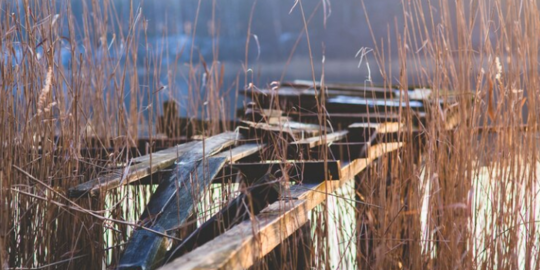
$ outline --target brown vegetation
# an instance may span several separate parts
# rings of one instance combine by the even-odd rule
[[[362,268],[397,269],[493,269],[540,268],[538,225],[538,142],[540,83],[539,79],[540,11],[536,1],[523,0],[431,1],[411,0],[402,2],[405,21],[388,31],[388,40],[373,40],[378,46],[373,52],[386,89],[399,88],[401,101],[409,102],[408,90],[411,85],[430,88],[432,93],[425,126],[418,126],[408,105],[392,112],[403,122],[398,129],[405,146],[389,159],[380,160],[360,176],[356,190],[350,185],[324,198],[327,202],[311,211],[314,263],[317,268],[343,268],[352,265]],[[67,198],[68,189],[118,168],[129,168],[132,157],[149,153],[154,147],[160,100],[158,93],[168,91],[171,100],[191,113],[190,131],[173,126],[166,127],[178,137],[210,136],[231,128],[225,110],[237,101],[220,98],[220,93],[231,90],[223,86],[224,67],[217,60],[182,63],[179,54],[166,71],[161,69],[161,56],[153,53],[144,43],[148,21],[137,7],[131,7],[128,21],[122,22],[110,1],[85,1],[83,14],[73,14],[68,0],[61,14],[58,1],[25,1],[0,1],[0,267],[62,269],[115,267],[155,185],[127,185],[95,197]],[[240,192],[223,183],[216,192],[203,199],[193,223],[203,223]],[[316,74],[313,68],[314,86],[322,95],[316,95],[316,123],[326,127],[327,119],[324,73]],[[282,161],[287,160],[284,130],[279,131],[280,136],[270,138],[274,146],[270,154]],[[185,76],[189,90],[185,102],[177,99],[174,76]],[[421,156],[415,149],[418,129],[425,138]],[[139,133],[150,137],[146,148],[136,146]],[[102,149],[106,154],[98,157],[85,154],[84,149]],[[169,74],[167,88],[159,83],[162,74]],[[277,101],[272,103],[274,110],[287,110]],[[309,17],[304,16],[305,34],[309,37],[308,27]],[[388,59],[395,48],[399,53],[399,59]],[[141,67],[138,51],[146,52]],[[76,23],[75,16],[82,16],[82,26]],[[329,154],[324,149],[320,159],[326,160]],[[192,50],[179,53],[193,56],[196,52]],[[143,99],[149,100],[149,107],[141,106]],[[294,7],[302,10],[302,0]],[[245,85],[255,88],[246,78]],[[263,262],[256,267],[269,268]],[[318,130],[324,136],[329,130]]]

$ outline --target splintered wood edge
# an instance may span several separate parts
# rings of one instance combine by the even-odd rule
[[[308,221],[309,211],[324,201],[329,193],[334,191],[352,179],[377,158],[385,154],[396,150],[404,145],[400,143],[386,143],[370,147],[368,158],[357,159],[341,168],[341,181],[325,181],[319,184],[310,184],[293,186],[290,191],[291,200],[280,200],[265,208],[256,218],[256,222],[248,220],[237,225],[228,231],[202,246],[162,267],[161,269],[246,269],[254,264],[257,259],[261,258],[270,252],[285,239],[297,230]]]

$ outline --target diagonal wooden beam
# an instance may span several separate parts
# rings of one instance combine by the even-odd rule
[[[280,183],[272,174],[266,174],[259,179],[251,183],[245,183],[248,187],[238,196],[231,201],[215,215],[204,223],[192,233],[173,250],[168,258],[175,258],[180,256],[210,241],[224,231],[229,229],[240,222],[249,219],[250,215],[255,215],[272,203],[279,199],[281,190]]]
[[[204,245],[164,266],[163,270],[178,269],[246,269],[253,265],[256,260],[260,259],[308,221],[309,211],[323,202],[328,194],[338,189],[364,169],[377,158],[402,147],[402,143],[387,143],[369,147],[367,159],[357,159],[341,168],[341,181],[326,181],[322,183],[293,186],[290,191],[289,200],[275,202],[257,215],[255,220],[245,221]]]
[[[170,177],[162,182],[152,196],[145,210],[140,218],[141,225],[152,230],[135,230],[127,245],[118,265],[118,269],[153,269],[163,263],[167,249],[171,245],[170,240],[162,235],[167,234],[173,236],[178,229],[184,225],[193,212],[194,208],[205,193],[215,177],[219,174],[226,163],[235,161],[246,155],[257,152],[262,146],[252,144],[241,146],[204,159],[199,158],[198,153],[185,153],[176,163],[174,170]],[[209,143],[207,153],[213,153],[217,146]],[[156,234],[151,231],[156,231],[163,234]]]
[[[116,188],[119,186],[131,183],[139,180],[165,168],[172,166],[177,159],[183,159],[191,161],[200,160],[204,156],[208,156],[234,144],[240,138],[238,133],[233,132],[226,132],[209,138],[203,141],[197,141],[184,144],[148,155],[132,159],[128,167],[83,183],[70,189],[69,194],[70,197],[79,197],[88,194],[92,196],[97,196],[100,192]]]

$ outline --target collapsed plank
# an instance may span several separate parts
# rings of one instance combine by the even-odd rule
[[[179,244],[175,249],[170,252],[169,258],[176,258],[206,243],[214,238],[224,231],[229,229],[240,222],[246,220],[252,215],[256,215],[267,206],[279,199],[281,189],[279,181],[271,174],[267,174],[252,183],[245,183],[249,187],[245,190],[237,197],[235,198],[216,214],[204,223]]]
[[[212,181],[226,163],[239,159],[244,156],[257,152],[261,146],[252,144],[238,147],[230,151],[226,151],[217,155],[202,159],[203,152],[191,153],[187,152],[180,157],[176,163],[174,171],[169,178],[162,182],[152,196],[140,219],[141,226],[164,234],[158,235],[148,230],[135,230],[127,245],[118,267],[122,269],[153,269],[163,263],[168,246],[171,245],[170,240],[162,236],[165,234],[174,235],[175,231],[183,226],[189,217],[193,214],[193,210],[197,203],[204,195]],[[205,153],[212,154],[217,149],[217,145],[209,144],[209,150]]]
[[[161,269],[246,269],[254,264],[256,260],[261,258],[268,253],[290,235],[308,221],[309,211],[325,201],[327,195],[342,186],[369,165],[372,161],[386,153],[396,150],[401,147],[401,143],[388,143],[370,147],[367,158],[355,160],[342,168],[340,181],[325,181],[319,184],[310,184],[294,186],[290,190],[289,200],[275,202],[264,210],[257,216],[255,220],[245,221],[204,245],[166,265]]]
[[[185,156],[199,161],[204,156],[208,156],[234,144],[237,139],[239,139],[239,134],[232,132],[226,132],[209,138],[203,141],[190,142],[179,146],[157,152],[150,155],[143,156],[130,160],[132,165],[101,177],[88,181],[70,189],[69,196],[74,197],[79,197],[86,194],[93,196],[97,196],[102,191],[113,189],[118,187],[141,179],[148,176],[157,171],[172,166],[179,157]]]

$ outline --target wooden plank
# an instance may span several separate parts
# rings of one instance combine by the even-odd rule
[[[256,260],[262,258],[303,225],[308,222],[310,210],[325,201],[327,195],[345,184],[377,158],[389,152],[394,151],[401,147],[401,143],[388,143],[370,147],[367,159],[358,159],[342,167],[341,172],[341,179],[337,181],[325,181],[319,184],[310,184],[293,186],[286,200],[276,202],[265,209],[257,216],[255,220],[245,221],[204,245],[164,266],[163,270],[176,269],[246,269],[254,264]]]
[[[403,108],[409,107],[413,111],[418,111],[422,112],[425,111],[424,104],[420,101],[413,100],[406,102],[395,99],[368,99],[359,97],[341,96],[337,96],[329,99],[325,107],[329,113],[365,113],[369,112],[396,113],[399,111],[400,107]]]
[[[321,126],[313,124],[309,124],[291,121],[288,121],[275,124],[262,123],[258,123],[250,121],[240,121],[247,126],[253,128],[276,132],[287,132],[291,133],[295,135],[300,134],[308,134],[314,136],[318,135],[322,128]]]
[[[216,158],[210,157],[201,161],[182,162],[168,180],[161,183],[156,191],[152,196],[148,205],[140,219],[141,226],[164,234],[175,235],[175,231],[180,228],[187,220],[192,213],[195,206],[206,191],[212,180],[221,170],[227,158]],[[170,239],[154,233],[148,230],[136,229],[133,233],[119,262],[118,269],[154,269],[163,263],[168,247],[172,244]]]
[[[288,149],[287,158],[296,160],[303,159],[324,159],[329,157],[324,155],[328,153],[327,150],[329,145],[347,138],[348,130],[343,130],[345,131],[340,131],[329,133],[325,135],[316,136],[293,142],[289,144]]]
[[[348,126],[349,132],[348,142],[366,142],[372,144],[379,142],[385,141],[389,142],[398,140],[398,132],[405,132],[403,124],[398,122],[387,122],[383,123],[355,123]]]
[[[294,122],[285,122],[276,124],[260,123],[249,121],[241,121],[245,128],[240,128],[240,132],[247,138],[257,138],[258,140],[271,141],[277,136],[289,142],[300,140],[306,137],[317,136],[323,128],[317,125]]]
[[[369,113],[329,113],[326,118],[331,123],[333,127],[338,129],[346,127],[353,123],[362,122],[376,123],[391,122],[400,122],[404,120],[398,113],[387,112],[389,113],[379,112],[371,112]],[[301,112],[303,113],[289,113],[289,115],[293,120],[314,123],[318,123],[320,115],[316,113]],[[413,125],[418,126],[421,124],[425,126],[426,122],[426,112],[414,112],[413,117]]]
[[[319,87],[316,92],[313,88],[303,88],[288,86],[281,86],[278,90],[266,89],[261,89],[253,91],[249,89],[240,91],[240,93],[246,96],[256,96],[260,100],[265,100],[277,96],[281,99],[288,99],[291,101],[297,101],[301,99],[303,101],[316,101],[316,95],[322,93]],[[343,89],[327,88],[325,91],[326,96],[331,97],[342,95],[370,98],[393,98],[394,96],[392,91],[387,91],[381,88],[367,87],[360,89]]]
[[[356,84],[346,84],[328,83],[324,83],[325,91],[328,95],[346,95],[368,97],[383,97],[391,98],[395,92],[395,89],[386,89],[382,87],[375,87],[366,85]],[[291,82],[284,82],[280,88],[290,87],[300,89],[308,89],[314,93],[313,85],[314,86],[313,81],[295,80]],[[323,85],[319,82],[314,82],[317,89],[320,93],[320,90]]]
[[[235,198],[215,215],[198,228],[173,250],[170,252],[169,259],[174,259],[206,243],[228,229],[242,221],[249,219],[250,216],[257,215],[262,210],[270,204],[273,203],[279,199],[281,189],[280,184],[272,174],[266,174],[255,182],[247,183],[248,188]]]
[[[147,227],[164,234],[174,235],[175,231],[181,227],[193,213],[193,209],[199,200],[205,193],[215,176],[219,174],[226,163],[236,161],[249,154],[257,152],[262,146],[252,144],[241,146],[202,160],[203,152],[188,152],[181,156],[176,163],[174,171],[168,179],[160,184],[150,200],[140,219],[141,226]],[[119,269],[152,269],[162,264],[168,248],[171,244],[170,239],[146,230],[137,229],[132,235],[118,265]],[[208,154],[214,153],[218,146],[207,142]]]
[[[397,89],[392,89],[388,90],[382,87],[376,87],[370,86],[363,84],[355,84],[349,83],[351,84],[341,83],[328,83],[324,82],[324,87],[330,89],[342,90],[359,91],[374,91],[378,92],[382,91],[391,92]],[[322,86],[321,82],[317,81],[313,82],[314,81],[302,80],[294,80],[290,82],[283,82],[282,85],[286,86],[297,87],[312,88],[315,82],[316,88],[321,88]]]
[[[397,113],[400,107],[404,108],[408,106],[412,111],[425,112],[424,100],[413,100],[411,99],[407,102],[391,97],[381,97],[365,95],[365,96],[352,95],[348,93],[335,94],[333,95],[327,95],[324,105],[327,113]],[[271,107],[279,104],[280,108],[286,111],[317,112],[320,105],[321,99],[316,97],[313,93],[309,94],[289,95],[285,95],[281,92],[272,91],[268,93],[261,93],[257,92],[252,95],[253,100],[262,107]]]
[[[226,158],[228,163],[233,163],[246,158],[251,157],[257,158],[261,155],[255,155],[264,149],[265,145],[261,144],[248,143],[233,148],[227,149],[219,153],[214,155],[213,157],[222,157]],[[130,183],[134,185],[159,184],[163,179],[167,179],[173,171],[172,169],[164,169],[157,172],[138,181]]]
[[[124,169],[118,170],[113,173],[88,181],[70,189],[69,194],[70,197],[79,197],[89,193],[92,196],[97,196],[100,192],[112,189],[141,179],[157,171],[171,166],[180,157],[184,156],[192,161],[199,160],[206,156],[219,151],[234,144],[239,137],[239,134],[232,132],[226,132],[209,138],[203,141],[192,142],[184,144],[165,150],[132,159],[130,163],[131,165]]]
[[[289,117],[281,115],[284,113],[281,110],[263,109],[256,108],[255,106],[250,106],[244,109],[239,109],[237,113],[239,115],[243,115],[243,119],[248,121],[257,122],[261,122],[269,124],[274,125],[291,121],[294,121]]]
[[[213,156],[216,157],[222,157],[227,158],[227,162],[233,163],[248,156],[252,155],[258,152],[262,149],[263,149],[265,145],[261,144],[249,143],[250,144],[245,144],[222,152],[215,155]]]
[[[320,82],[306,81],[300,80],[296,80],[291,82],[283,82],[277,90],[269,89],[259,89],[255,90],[247,89],[241,90],[241,93],[247,96],[254,95],[262,95],[266,96],[273,95],[278,95],[281,97],[296,97],[301,95],[310,96],[314,96],[319,93],[322,86]],[[382,87],[374,87],[365,85],[353,84],[324,83],[326,96],[345,95],[367,97],[392,98],[396,90],[397,89],[386,89]],[[314,84],[317,88],[317,93],[314,88]]]
[[[347,130],[343,131],[340,131],[329,133],[325,135],[322,135],[308,138],[297,141],[291,143],[291,146],[295,147],[296,146],[302,146],[304,145],[310,148],[327,144],[344,139],[347,136],[348,132]]]

